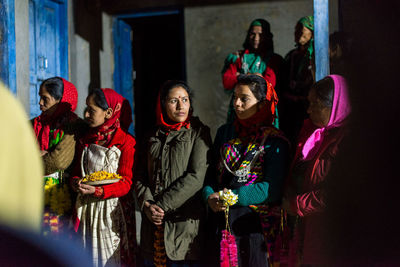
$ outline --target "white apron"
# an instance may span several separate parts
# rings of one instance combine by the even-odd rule
[[[87,195],[79,194],[76,203],[77,216],[80,222],[78,232],[81,235],[84,247],[89,251],[92,257],[94,266],[121,266],[120,250],[122,245],[121,240],[127,240],[127,231],[122,207],[119,198],[100,199],[91,195]],[[118,168],[119,159],[121,154],[120,150],[114,146],[110,148],[103,147],[92,143],[90,146],[85,148],[82,154],[81,165],[82,177],[97,171],[106,171],[112,173],[116,173]]]

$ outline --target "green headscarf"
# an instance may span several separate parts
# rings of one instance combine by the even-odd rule
[[[302,17],[298,22],[298,23],[302,24],[302,25],[310,30],[314,33],[314,17],[312,16],[304,16],[306,17]],[[314,51],[314,47],[313,38],[311,38],[310,43],[308,49],[309,58],[311,59]]]
[[[303,17],[297,22],[300,23],[304,26],[308,28],[309,30],[314,31],[314,17],[312,16],[307,16]]]
[[[250,27],[257,26],[263,26],[260,21],[261,20],[257,19],[255,20],[251,23]]]

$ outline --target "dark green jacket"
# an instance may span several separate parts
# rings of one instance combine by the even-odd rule
[[[209,149],[211,145],[211,140],[209,128],[203,125],[197,117],[192,117],[190,129],[182,127],[179,131],[172,131],[167,134],[160,128],[150,137],[144,147],[144,153],[139,153],[136,162],[135,188],[139,206],[143,210],[144,201],[153,201],[165,211],[164,223],[164,237],[166,253],[170,260],[199,260],[202,243],[202,236],[200,223],[204,218],[205,210],[201,200],[201,190],[203,186],[205,175],[208,165]],[[155,227],[142,212],[141,237],[141,248],[145,258],[152,259]],[[161,192],[156,195],[155,193],[157,172],[160,172]]]

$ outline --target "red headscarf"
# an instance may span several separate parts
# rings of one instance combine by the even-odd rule
[[[91,128],[90,131],[80,140],[85,144],[97,143],[100,141],[107,141],[104,143],[108,144],[111,140],[115,131],[120,128],[127,132],[129,127],[132,122],[132,111],[128,100],[119,94],[114,90],[109,88],[102,88],[108,107],[112,109],[113,111],[111,118],[107,119],[103,124],[95,128]]]
[[[278,98],[276,93],[272,85],[269,81],[266,81],[267,85],[267,91],[265,97],[264,105],[252,116],[246,119],[240,119],[236,117],[234,124],[236,132],[239,134],[239,137],[244,137],[250,135],[255,134],[260,126],[271,126],[273,122],[276,117],[276,106],[278,102]]]
[[[62,129],[65,124],[69,122],[77,119],[77,115],[73,113],[76,109],[78,98],[78,94],[75,86],[70,82],[62,78],[60,78],[63,82],[63,94],[62,98],[58,104],[57,103],[57,108],[53,114],[49,116],[45,114],[42,114],[34,119],[33,126],[35,134],[40,146],[40,150],[46,150],[49,148],[50,134],[50,129],[56,129],[53,133],[55,136],[63,131]]]
[[[179,131],[182,127],[186,127],[188,130],[190,127],[190,119],[191,115],[190,112],[187,118],[184,122],[179,122],[171,125],[166,122],[165,121],[163,115],[161,104],[161,97],[160,92],[157,99],[156,111],[157,121],[157,125],[159,125],[168,131]]]

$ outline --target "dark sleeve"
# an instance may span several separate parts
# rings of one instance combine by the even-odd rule
[[[266,202],[271,203],[276,203],[281,201],[284,178],[285,178],[287,170],[289,151],[289,146],[287,142],[280,138],[272,138],[265,143],[266,154],[264,155],[263,176],[263,180],[259,182],[247,186],[243,186],[233,191],[238,195],[238,205],[246,206],[250,205],[259,204]]]
[[[294,211],[301,217],[309,215],[314,213],[323,211],[325,207],[325,194],[324,190],[320,189],[316,189],[316,190],[309,191],[302,194],[296,196],[290,203],[293,211]]]
[[[219,127],[217,131],[216,137],[214,138],[214,142],[211,148],[211,152],[210,155],[211,157],[209,166],[207,170],[204,185],[202,192],[202,198],[204,202],[207,202],[209,196],[215,192],[218,188],[216,176],[217,169],[217,165],[220,159],[219,152],[222,137],[223,127]]]
[[[284,62],[283,57],[277,54],[274,54],[270,61],[269,60],[268,65],[274,72],[276,80],[276,85],[275,83],[274,88],[278,96],[280,95],[280,87],[282,86],[283,80],[283,66]]]
[[[235,134],[234,132],[234,128],[233,124],[225,124],[218,128],[211,151],[211,161],[208,169],[206,175],[204,186],[202,193],[202,199],[206,202],[209,196],[216,191],[220,190],[216,176],[217,172],[217,166],[221,159],[220,150],[222,145],[229,140],[233,139]]]
[[[135,156],[134,173],[134,189],[137,197],[139,209],[143,210],[144,203],[147,201],[154,202],[154,198],[150,188],[148,173],[148,160],[150,160],[148,156],[148,152],[149,148],[147,141],[149,137],[145,137],[146,142],[138,142],[138,148],[137,152]]]

